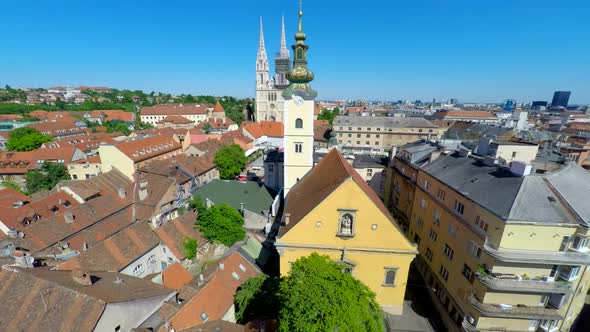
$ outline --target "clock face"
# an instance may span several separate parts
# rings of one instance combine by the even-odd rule
[[[294,101],[297,106],[301,106],[304,102],[303,98],[302,97],[297,95],[294,95],[292,96]]]

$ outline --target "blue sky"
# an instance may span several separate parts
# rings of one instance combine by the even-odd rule
[[[519,101],[550,100],[554,90],[572,90],[572,103],[590,103],[590,1],[584,0],[370,0],[366,1],[334,0],[306,0],[304,4],[304,29],[308,36],[310,68],[317,74],[313,84],[321,99],[339,98],[382,99],[388,100],[407,99],[458,98],[463,101],[496,102],[509,98]],[[286,18],[288,44],[292,44],[298,6],[296,0],[242,0],[142,1],[114,0],[92,1],[0,0],[0,27],[3,31],[0,46],[0,83],[16,86],[91,85],[181,93],[246,96],[254,96],[255,62],[258,39],[258,18],[263,15],[267,50],[270,58],[279,49],[280,17],[283,12]]]

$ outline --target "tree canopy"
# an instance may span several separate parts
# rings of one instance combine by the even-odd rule
[[[199,228],[207,239],[221,243],[227,246],[231,246],[236,242],[242,240],[245,236],[245,231],[242,226],[244,221],[242,215],[236,210],[226,203],[221,203],[223,204],[211,206],[198,216],[198,222]]]
[[[69,175],[66,168],[63,163],[47,162],[46,160],[43,164],[40,170],[36,170],[30,171],[25,174],[27,192],[30,194],[43,190],[50,190],[60,181],[70,179]]]
[[[29,151],[37,149],[44,143],[52,140],[52,138],[48,136],[42,135],[40,132],[33,128],[27,127],[20,127],[22,128],[17,128],[10,131],[8,139],[6,143],[6,148],[11,151]]]
[[[118,132],[122,133],[127,136],[131,134],[131,131],[126,123],[123,122],[118,120],[113,120],[111,121],[106,121],[104,125],[107,127],[107,133]]]
[[[223,179],[232,179],[239,175],[241,171],[245,168],[247,161],[244,151],[240,146],[236,144],[232,144],[223,147],[215,154],[214,161],[220,173],[220,177]]]
[[[333,121],[338,114],[339,116],[340,111],[338,107],[336,107],[331,111],[327,109],[322,109],[318,117],[318,120],[328,120],[329,124],[332,125],[333,123]]]
[[[329,257],[314,253],[309,256],[301,258],[294,262],[288,275],[280,284],[279,296],[281,304],[279,314],[279,331],[383,331],[380,308],[375,299],[375,294],[365,285],[344,270],[346,265],[332,261]]]
[[[198,243],[196,239],[190,237],[186,237],[183,242],[183,248],[182,246],[183,253],[187,259],[192,259],[196,257],[196,255],[198,247]]]
[[[263,274],[249,279],[243,284],[239,288],[234,297],[235,311],[236,320],[240,323],[245,324],[254,319],[261,318],[274,318],[278,316],[279,301],[278,297],[279,283],[279,278],[271,278]]]

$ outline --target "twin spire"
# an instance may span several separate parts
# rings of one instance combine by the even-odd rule
[[[267,55],[265,47],[264,38],[263,26],[262,17],[260,17],[260,23],[259,42],[258,57],[258,61],[263,60],[267,61]],[[280,56],[285,58],[290,56],[289,51],[287,47],[285,31],[284,16],[282,16],[281,31],[280,53],[279,51]]]

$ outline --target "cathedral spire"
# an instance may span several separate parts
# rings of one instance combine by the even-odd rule
[[[257,69],[260,70],[268,70],[268,60],[266,51],[265,47],[264,38],[263,28],[262,17],[260,17],[260,24],[259,45],[257,59]]]
[[[285,27],[284,20],[284,16],[282,16],[281,35],[280,52],[280,56],[283,57],[289,57],[289,51],[286,45]]]

